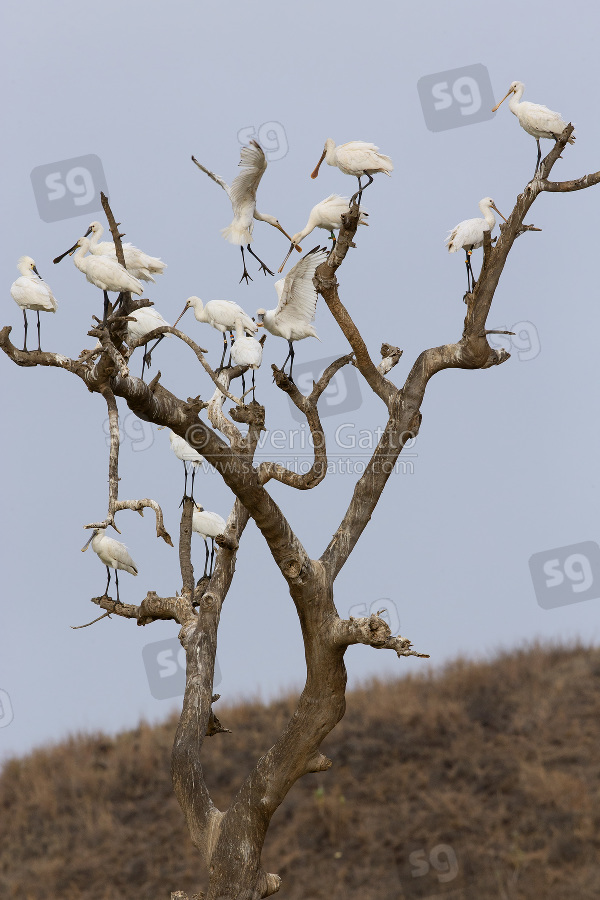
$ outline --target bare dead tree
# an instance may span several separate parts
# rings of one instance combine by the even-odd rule
[[[114,525],[117,511],[154,509],[157,535],[171,544],[158,503],[149,499],[126,501],[118,500],[118,397],[146,421],[169,427],[201,452],[237,497],[218,543],[215,572],[195,585],[191,557],[192,500],[183,501],[179,547],[181,587],[172,597],[160,597],[150,591],[139,605],[118,604],[107,596],[91,598],[104,611],[148,625],[159,619],[177,622],[187,661],[186,689],[172,753],[172,781],[191,836],[208,871],[207,900],[257,900],[279,891],[280,878],[261,869],[261,852],[271,818],[295,782],[305,774],[327,770],[333,764],[319,750],[324,739],[344,715],[346,679],[344,655],[350,645],[360,643],[401,656],[419,656],[407,638],[393,635],[380,615],[343,620],[334,603],[334,582],[365,529],[406,442],[419,432],[422,402],[428,382],[436,373],[446,368],[485,369],[507,361],[509,353],[488,346],[486,321],[498,282],[516,237],[536,228],[523,220],[540,193],[579,190],[600,183],[600,171],[572,181],[551,182],[547,179],[574,128],[569,124],[519,197],[494,246],[487,233],[481,272],[472,292],[466,295],[467,311],[460,340],[422,351],[400,389],[387,377],[403,351],[383,343],[380,363],[373,360],[358,327],[341,301],[336,274],[354,241],[359,217],[358,205],[349,209],[332,252],[316,271],[314,284],[350,345],[350,352],[328,367],[307,396],[302,394],[291,379],[273,365],[274,382],[305,416],[313,439],[314,457],[310,470],[301,475],[274,461],[254,464],[255,453],[265,422],[265,408],[254,401],[246,405],[229,390],[243,368],[226,368],[217,375],[205,359],[205,351],[177,328],[157,327],[150,340],[168,331],[187,345],[210,377],[215,391],[208,400],[178,398],[160,383],[161,372],[148,384],[130,374],[127,362],[137,344],[124,344],[127,315],[150,302],[125,296],[88,332],[99,340],[101,348],[73,360],[56,353],[18,350],[11,342],[9,325],[0,331],[0,347],[19,366],[54,366],[79,377],[89,391],[101,394],[107,403],[111,434],[108,507],[105,519],[86,528]],[[220,613],[234,576],[238,548],[250,517],[254,520],[287,584],[301,626],[307,664],[306,682],[294,713],[278,740],[257,763],[225,811],[214,806],[203,776],[201,754],[204,738],[226,731],[214,713],[213,679]],[[353,364],[384,406],[388,420],[334,536],[318,559],[311,559],[266,487],[272,478],[298,490],[312,490],[324,481],[327,470],[326,442],[318,411],[318,400],[337,371]],[[118,228],[106,201],[105,208],[121,264],[123,260]],[[223,409],[226,399],[236,404],[227,412]]]

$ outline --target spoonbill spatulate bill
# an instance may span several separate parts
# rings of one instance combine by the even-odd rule
[[[492,211],[495,210],[505,222],[506,220],[497,208],[492,198],[486,197],[479,202],[479,206],[484,218],[474,218],[462,221],[452,229],[446,239],[445,243],[450,253],[457,252],[461,249],[465,249],[468,284],[467,292],[471,292],[475,286],[475,281],[470,259],[472,250],[479,248],[483,245],[485,231],[492,231],[497,221]]]
[[[267,162],[264,152],[257,142],[252,140],[250,146],[242,147],[239,165],[243,170],[229,186],[223,178],[204,167],[192,156],[192,161],[207,175],[224,189],[230,199],[235,219],[222,231],[223,237],[231,243],[240,246],[243,263],[243,272],[240,282],[245,279],[246,283],[252,279],[247,270],[244,255],[244,248],[257,259],[264,274],[274,274],[251,249],[254,220],[266,222],[276,228],[290,240],[292,240],[274,216],[259,213],[256,207],[256,193],[261,179],[267,167]]]
[[[116,602],[121,603],[119,595],[118,570],[123,570],[137,577],[138,570],[125,545],[118,541],[106,536],[105,529],[94,529],[89,539],[82,549],[84,553],[91,542],[92,548],[106,567],[108,576],[104,596],[107,596],[111,575],[110,569],[115,569],[115,576],[117,596]]]
[[[373,175],[377,173],[386,173],[389,177],[394,168],[391,158],[378,152],[379,148],[371,143],[360,141],[354,141],[336,146],[334,139],[328,138],[325,143],[324,150],[318,163],[311,175],[313,179],[317,178],[323,159],[328,165],[338,167],[342,173],[358,177],[358,191],[351,197],[350,206],[358,196],[359,205],[364,190],[373,182]],[[369,179],[366,185],[361,186],[361,179],[364,175]]]
[[[192,518],[192,530],[199,534],[204,539],[206,551],[204,578],[208,575],[212,577],[214,557],[214,539],[219,535],[224,533],[226,526],[226,522],[221,516],[214,512],[207,511],[200,504],[195,504],[195,507]],[[210,568],[210,572],[207,572],[209,559],[209,555],[207,538],[211,538]]]
[[[492,112],[496,111],[503,102],[510,96],[509,105],[510,110],[517,118],[521,126],[525,131],[536,139],[537,147],[537,160],[534,178],[540,168],[541,154],[540,139],[552,139],[556,141],[567,125],[560,114],[551,110],[545,106],[527,101],[521,101],[525,87],[523,83],[518,81],[513,81],[507,93],[499,103],[493,108]],[[574,144],[576,138],[572,134],[568,139],[568,143]]]
[[[28,351],[26,346],[28,325],[26,310],[31,310],[37,312],[38,350],[41,350],[40,325],[39,311],[56,312],[58,304],[48,284],[42,280],[36,267],[35,261],[30,256],[21,256],[17,262],[17,267],[20,275],[11,286],[10,292],[12,297],[23,312],[24,320],[24,345],[23,350]]]
[[[277,273],[281,273],[295,246],[316,228],[320,228],[329,232],[334,246],[335,242],[334,231],[340,229],[342,225],[342,215],[348,212],[349,204],[348,198],[333,194],[313,207],[309,215],[308,221],[304,229],[292,236],[290,249]],[[361,209],[359,219],[359,225],[369,225],[365,218],[369,215]]]
[[[81,237],[71,248],[53,260],[55,264],[59,262],[67,255],[73,255],[73,261],[76,267],[85,275],[89,282],[104,291],[104,317],[105,319],[108,307],[108,292],[130,292],[139,295],[143,294],[143,287],[139,280],[133,277],[121,264],[107,256],[86,255],[90,249],[90,240],[86,237]]]
[[[258,326],[248,314],[235,302],[224,300],[213,300],[204,304],[200,298],[193,296],[188,299],[182,312],[174,324],[174,328],[187,310],[192,307],[197,321],[208,324],[223,334],[224,345],[220,368],[223,367],[227,346],[227,336],[226,331],[230,333],[231,342],[233,342],[233,335],[237,322],[240,321],[243,328],[253,334],[257,331]]]
[[[159,258],[150,256],[129,242],[124,242],[122,246],[127,271],[134,277],[141,280],[155,283],[153,275],[163,274],[166,264]],[[90,225],[84,236],[90,237],[90,251],[93,255],[106,256],[118,262],[113,241],[99,241],[105,230],[100,222],[94,221]]]
[[[319,339],[312,322],[315,316],[317,301],[317,293],[313,283],[314,274],[318,266],[327,259],[329,252],[326,248],[316,247],[299,260],[283,279],[278,280],[275,285],[279,301],[278,306],[273,310],[257,309],[258,324],[275,336],[283,337],[288,343],[289,351],[281,370],[290,358],[289,378],[293,381],[294,342],[305,338],[312,337]]]

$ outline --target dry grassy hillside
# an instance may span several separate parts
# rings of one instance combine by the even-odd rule
[[[335,764],[329,773],[308,776],[296,785],[275,817],[263,857],[265,868],[283,876],[281,900],[399,900],[403,897],[443,900],[598,900],[600,896],[600,650],[532,648],[485,663],[455,663],[438,676],[375,684],[349,694],[347,715],[323,747]],[[157,728],[144,726],[113,739],[100,735],[80,737],[7,764],[0,776],[0,897],[4,900],[168,900],[170,890],[202,888],[205,879],[170,787],[168,756],[176,722],[172,720]],[[291,711],[291,700],[268,705],[220,706],[219,717],[234,733],[206,740],[205,771],[217,805],[223,808],[257,756],[267,749]]]

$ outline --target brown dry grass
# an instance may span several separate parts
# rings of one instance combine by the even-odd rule
[[[323,747],[335,764],[330,772],[306,777],[295,786],[274,819],[263,857],[265,868],[283,876],[282,900],[398,900],[402,897],[448,900],[596,900],[600,895],[600,696],[600,651],[595,649],[533,647],[484,663],[457,662],[436,676],[373,683],[349,694],[347,715]],[[169,757],[175,721],[153,728],[143,725],[114,739],[101,735],[79,736],[6,765],[0,777],[0,897],[10,900],[166,900],[171,889],[197,890],[205,879],[170,786]],[[223,809],[256,758],[269,747],[291,712],[291,698],[265,706],[258,703],[220,709],[219,716],[234,732],[208,740],[204,757],[205,774],[216,803]],[[448,860],[456,858],[456,877],[444,882]],[[426,874],[413,878],[417,860],[425,860]]]

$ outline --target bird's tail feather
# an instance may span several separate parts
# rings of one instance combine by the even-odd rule
[[[222,230],[223,237],[231,243],[241,245],[246,245],[252,242],[252,236],[249,228],[238,225],[235,221]]]

